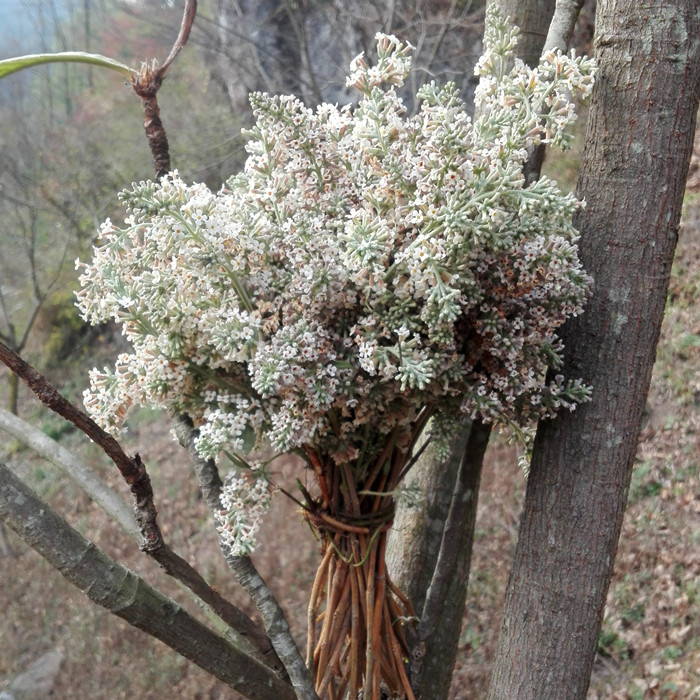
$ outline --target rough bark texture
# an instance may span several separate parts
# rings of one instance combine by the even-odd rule
[[[598,3],[595,47],[600,70],[591,108],[578,193],[589,203],[579,220],[583,263],[596,280],[594,295],[584,315],[565,328],[565,375],[583,378],[594,386],[594,400],[577,411],[541,425],[537,436],[513,569],[507,593],[489,700],[566,700],[586,697],[622,520],[644,404],[649,385],[668,284],[696,118],[700,73],[700,7],[696,0],[663,1],[607,0]]]
[[[177,604],[151,587],[135,574],[109,557],[74,530],[15,476],[4,464],[0,463],[0,520],[4,521],[27,543],[92,600],[126,621],[162,641],[182,655],[248,698],[262,700],[294,700],[295,695],[291,688],[268,668],[240,651],[199,622]]]

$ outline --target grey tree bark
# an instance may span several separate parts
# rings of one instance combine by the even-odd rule
[[[93,601],[135,626],[160,640],[213,675],[253,700],[293,700],[296,696],[291,687],[269,668],[248,655],[198,621],[171,599],[154,589],[134,573],[110,558],[74,530],[14,475],[4,464],[0,463],[0,518],[65,577]]]
[[[600,70],[593,96],[578,191],[589,205],[577,222],[582,235],[581,254],[585,267],[595,278],[594,295],[585,313],[564,329],[566,376],[581,377],[594,386],[593,401],[573,413],[542,424],[537,435],[513,568],[507,594],[488,700],[572,700],[586,696],[628,492],[631,471],[663,313],[694,132],[700,85],[700,5],[694,0],[664,1],[602,0],[597,7],[595,50]]]
[[[454,453],[446,466],[457,466],[455,475],[453,468],[446,471],[451,484],[451,495],[444,521],[440,518],[433,520],[433,524],[443,525],[437,534],[433,526],[427,541],[421,537],[417,541],[425,545],[427,551],[419,555],[422,560],[432,562],[427,588],[421,587],[417,594],[423,597],[420,614],[411,662],[411,681],[417,697],[438,699],[448,697],[465,607],[482,467],[484,455],[490,435],[490,427],[474,420],[465,433],[466,448],[462,440],[462,459],[453,465]],[[424,468],[423,473],[432,477],[425,483],[443,488],[447,482],[441,475],[439,466],[431,470]],[[437,495],[446,493],[444,487]],[[435,546],[439,534],[439,548]]]

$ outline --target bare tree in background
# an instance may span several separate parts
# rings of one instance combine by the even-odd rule
[[[78,135],[71,121],[73,114],[72,96],[82,79],[68,63],[60,67],[61,81],[56,81],[49,66],[33,78],[42,86],[38,90],[30,75],[20,74],[1,83],[0,112],[3,123],[10,125],[0,136],[0,339],[18,352],[26,351],[37,321],[50,304],[52,295],[65,281],[67,260],[91,239],[117,184],[106,167],[91,168],[90,143],[83,132]],[[65,15],[76,8],[68,5],[59,6],[52,0],[48,3],[27,1],[26,10],[35,31],[40,51],[50,51],[56,42],[62,51],[87,39],[87,35],[78,37],[65,22]],[[17,377],[9,372],[9,411],[17,413],[18,389]],[[63,145],[59,152],[54,146],[57,141]]]
[[[34,144],[30,136],[37,136],[37,130],[25,130],[20,127],[11,135],[5,133],[0,139],[13,140],[0,147],[0,259],[0,339],[18,352],[24,351],[40,311],[60,277],[70,242],[70,233],[55,221],[56,211],[37,198],[36,181],[27,166],[33,159]],[[9,388],[8,409],[16,415],[18,406],[18,381],[16,375],[8,373]],[[45,255],[49,245],[56,254],[52,256]],[[49,224],[52,230],[47,234]]]
[[[476,83],[473,78],[473,67],[480,54],[484,2],[427,2],[404,0],[384,4],[367,0],[338,1],[312,0],[302,3],[279,0],[247,1],[217,0],[213,9],[205,7],[200,14],[196,37],[213,61],[213,74],[225,88],[234,111],[248,110],[248,94],[254,90],[297,95],[311,105],[324,101],[344,104],[355,98],[355,94],[344,86],[349,61],[362,51],[372,51],[376,31],[397,34],[414,44],[414,70],[404,93],[409,100],[423,82],[435,79],[441,82],[452,80],[458,84],[464,97],[469,101]]]

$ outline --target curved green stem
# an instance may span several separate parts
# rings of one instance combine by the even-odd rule
[[[62,52],[56,53],[33,54],[10,58],[0,61],[0,79],[20,70],[43,64],[61,62],[84,63],[101,67],[116,71],[130,78],[137,73],[128,66],[118,61],[101,55],[82,52]]]

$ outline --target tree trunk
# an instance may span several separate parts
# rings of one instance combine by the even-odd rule
[[[387,551],[387,563],[392,580],[409,598],[418,614],[422,610],[438,557],[458,471],[470,431],[470,421],[458,438],[448,459],[444,461],[438,460],[429,443],[409,472],[403,485],[403,493],[399,501]]]
[[[594,295],[584,315],[565,327],[565,376],[582,378],[594,387],[593,400],[577,411],[543,423],[538,430],[513,569],[507,591],[498,647],[488,699],[566,700],[586,697],[627,495],[631,471],[665,303],[695,125],[700,83],[700,11],[696,0],[663,1],[603,0],[598,4],[595,46],[600,70],[592,102],[578,193],[589,204],[580,217],[582,263],[595,279]]]
[[[418,659],[413,660],[411,671],[418,697],[435,699],[448,697],[464,613],[476,521],[479,489],[484,456],[488,444],[491,426],[477,420],[471,423],[467,445],[455,479],[452,499],[442,535],[442,540],[433,576],[426,594],[418,629]]]
[[[489,0],[489,5],[497,4],[503,16],[509,17],[511,23],[517,26],[520,30],[516,53],[528,66],[536,66],[539,61],[554,11],[556,0]]]

